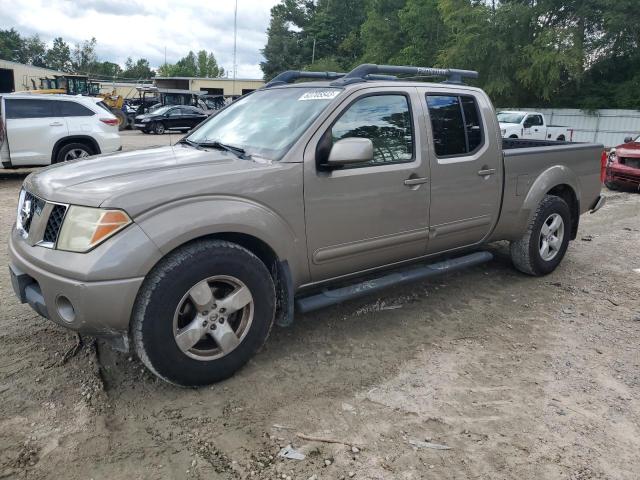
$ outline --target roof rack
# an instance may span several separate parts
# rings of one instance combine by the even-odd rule
[[[275,86],[292,83],[299,79],[337,80],[349,74],[342,72],[323,72],[299,71],[289,70],[279,74],[266,84],[264,88],[269,88]],[[370,80],[396,80],[398,77],[391,75],[384,75],[368,74],[365,79]]]
[[[462,78],[478,78],[478,72],[474,71],[454,69],[447,69],[424,67],[402,66],[367,64],[362,64],[332,83],[332,85],[345,85],[365,81],[379,76],[403,74],[417,76],[434,76],[445,77],[448,79],[443,83],[458,84],[463,84]]]

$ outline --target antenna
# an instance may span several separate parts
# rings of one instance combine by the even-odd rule
[[[234,35],[233,58],[233,88],[232,95],[235,95],[236,80],[237,72],[237,18],[238,0],[235,0],[234,21]]]

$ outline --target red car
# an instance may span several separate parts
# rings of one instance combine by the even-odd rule
[[[607,162],[605,174],[605,185],[612,190],[621,187],[633,188],[640,191],[640,136],[635,138],[631,137],[625,138],[625,143],[611,150]]]

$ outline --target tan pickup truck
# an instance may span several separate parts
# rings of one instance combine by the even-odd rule
[[[410,67],[362,65],[347,74],[328,72],[285,72],[259,90],[245,96],[218,112],[175,146],[109,155],[52,166],[27,177],[20,195],[17,221],[9,243],[10,271],[17,296],[44,317],[78,332],[109,337],[123,349],[131,344],[144,363],[161,378],[180,385],[203,385],[231,376],[262,346],[273,323],[290,324],[296,312],[301,313],[400,284],[490,260],[492,256],[481,247],[495,240],[510,240],[514,267],[530,275],[544,275],[556,269],[577,232],[580,214],[601,207],[599,174],[602,145],[502,139],[493,104],[482,90],[461,84],[463,78],[476,76],[475,72]],[[401,79],[402,75],[447,77],[444,83],[426,83]],[[294,83],[298,79],[320,80]]]

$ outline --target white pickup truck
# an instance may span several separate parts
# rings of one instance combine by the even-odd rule
[[[542,113],[525,111],[501,111],[497,113],[502,138],[515,138],[564,141],[572,141],[573,137],[573,129],[563,126],[551,125],[547,125],[545,117]]]

